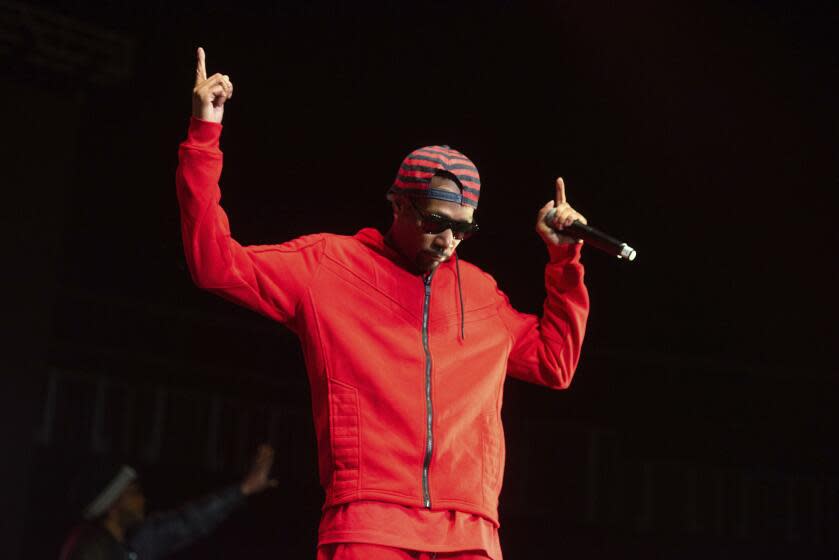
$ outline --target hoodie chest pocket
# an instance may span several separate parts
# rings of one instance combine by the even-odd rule
[[[459,308],[449,311],[442,316],[432,316],[428,326],[434,334],[454,337],[460,334],[461,327],[463,327],[465,337],[468,341],[471,333],[473,337],[479,334],[485,337],[487,333],[500,332],[507,332],[498,314],[496,305],[489,305],[475,309],[467,309],[463,318]]]

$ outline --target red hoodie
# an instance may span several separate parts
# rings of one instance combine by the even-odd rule
[[[498,524],[497,504],[502,481],[505,451],[500,415],[505,375],[557,389],[569,386],[579,357],[589,304],[577,244],[550,247],[550,261],[545,271],[547,296],[542,317],[516,312],[490,276],[466,261],[459,261],[463,316],[455,262],[444,262],[426,279],[401,266],[401,258],[375,229],[363,229],[352,237],[318,233],[278,245],[243,247],[231,238],[227,216],[219,205],[222,156],[217,144],[222,126],[192,119],[187,140],[181,144],[177,182],[186,257],[196,285],[272,318],[294,330],[302,343],[312,394],[312,405],[318,445],[320,479],[326,493],[325,507],[362,500],[479,514]]]

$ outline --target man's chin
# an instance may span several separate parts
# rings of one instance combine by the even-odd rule
[[[435,270],[441,263],[446,261],[449,257],[445,256],[441,256],[425,252],[427,253],[421,253],[416,263],[419,270],[424,273],[431,272]]]

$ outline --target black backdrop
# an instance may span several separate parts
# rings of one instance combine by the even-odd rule
[[[560,393],[508,382],[504,417],[511,449],[502,502],[502,543],[510,559],[574,553],[603,557],[757,550],[782,554],[808,546],[814,555],[837,546],[827,528],[837,520],[835,302],[836,74],[836,9],[829,3],[740,2],[581,2],[275,3],[271,5],[44,2],[2,5],[19,29],[1,55],[10,89],[4,112],[10,158],[3,232],[9,241],[9,370],[5,425],[41,425],[51,371],[68,402],[64,379],[155,387],[210,399],[215,394],[292,411],[295,437],[277,441],[290,484],[256,501],[206,542],[181,553],[183,557],[235,557],[248,547],[251,557],[305,557],[313,550],[320,495],[312,466],[314,453],[306,381],[294,338],[269,322],[196,290],[183,266],[173,185],[177,143],[186,135],[196,45],[206,49],[209,72],[229,73],[237,89],[225,113],[223,199],[237,239],[244,244],[274,242],[317,231],[351,233],[363,226],[387,227],[386,189],[403,155],[422,144],[447,143],[469,155],[482,172],[481,231],[460,253],[493,274],[519,310],[539,312],[544,248],[531,229],[536,210],[550,198],[555,175],[564,175],[570,200],[594,225],[626,239],[640,252],[636,263],[622,263],[587,249],[584,259],[593,304],[584,353],[572,391]],[[19,557],[50,557],[59,537],[62,477],[87,450],[86,437],[31,439],[28,430],[9,430],[8,448],[23,449],[7,467],[10,503],[20,514],[10,542],[25,534],[29,545],[10,548]],[[220,452],[235,458],[214,467],[193,459],[165,430],[157,454],[142,454],[116,434],[103,446],[144,464],[151,505],[165,507],[236,477],[248,450],[232,436]],[[704,510],[668,497],[662,487],[701,497],[705,473],[746,478],[755,492],[737,488]],[[37,18],[113,41],[103,54],[33,32]],[[90,411],[82,405],[55,409],[57,423],[88,430]],[[85,56],[53,64],[46,44]],[[125,55],[105,79],[96,73],[116,50]],[[617,469],[599,478],[591,468]]]

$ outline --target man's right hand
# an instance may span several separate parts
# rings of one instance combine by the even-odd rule
[[[217,73],[207,78],[205,55],[204,49],[198,46],[197,53],[196,76],[193,92],[192,115],[198,119],[218,123],[222,122],[225,102],[233,96],[233,85],[228,76]]]

